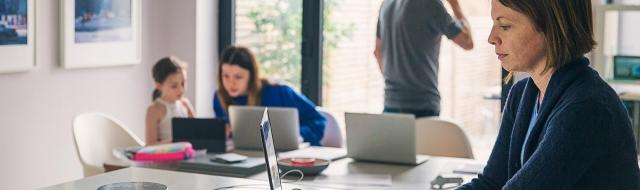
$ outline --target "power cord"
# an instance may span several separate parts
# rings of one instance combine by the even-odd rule
[[[304,173],[300,170],[296,169],[292,170],[290,170],[281,175],[281,179],[282,179],[288,175],[289,174],[293,172],[299,173],[300,174],[300,178],[296,180],[292,181],[282,182],[283,183],[296,183],[301,182],[304,177]]]

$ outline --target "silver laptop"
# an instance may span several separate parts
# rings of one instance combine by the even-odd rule
[[[259,131],[263,151],[266,163],[267,172],[269,180],[271,190],[281,190],[282,188],[278,165],[277,164],[277,156],[275,151],[273,138],[269,116],[268,109],[264,109],[259,126],[260,130]]]
[[[266,107],[246,106],[229,106],[229,118],[233,133],[233,141],[235,149],[262,150],[262,144],[259,131],[257,127],[261,124],[261,120]],[[293,108],[281,108],[269,107],[269,115],[275,143],[275,148],[279,151],[297,150],[299,146],[299,122],[297,109]]]
[[[347,152],[348,156],[356,160],[416,165],[424,163],[430,156],[416,154],[415,116],[408,114],[374,114],[352,113],[345,113],[347,142]]]

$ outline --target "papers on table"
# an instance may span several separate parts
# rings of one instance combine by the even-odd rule
[[[311,146],[306,148],[287,152],[280,153],[279,158],[305,157],[310,158],[318,158],[332,161],[347,157],[346,149],[341,148],[325,147]]]
[[[482,174],[483,168],[484,170],[484,165],[482,164],[464,164],[458,168],[453,170],[453,173],[464,174],[471,174],[473,175]]]
[[[385,174],[350,174],[348,175],[321,175],[314,178],[314,184],[328,184],[326,185],[335,184],[351,186],[391,186],[392,182],[391,175]]]

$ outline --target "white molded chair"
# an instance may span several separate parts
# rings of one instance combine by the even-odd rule
[[[323,138],[321,142],[322,146],[331,147],[335,147],[339,148],[343,147],[343,139],[341,130],[337,121],[333,115],[332,115],[327,111],[321,108],[317,108],[318,111],[325,117],[326,121],[326,126]]]
[[[473,159],[474,157],[472,149],[468,138],[464,131],[454,122],[436,117],[428,117],[416,119],[416,150],[418,154],[423,154],[435,156],[457,157]]]
[[[85,177],[99,174],[104,172],[103,166],[104,162],[115,158],[113,154],[113,149],[119,147],[143,146],[144,142],[137,137],[132,132],[119,122],[106,114],[100,113],[85,113],[74,116],[73,120],[73,125],[72,129],[77,151],[82,164]]]

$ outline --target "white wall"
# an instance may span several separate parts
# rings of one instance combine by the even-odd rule
[[[196,21],[196,67],[195,85],[191,85],[196,88],[195,99],[198,103],[195,107],[197,113],[197,117],[211,117],[215,115],[212,108],[213,92],[216,88],[217,65],[218,55],[218,21],[217,17],[218,9],[218,1],[204,0],[197,0]]]
[[[82,178],[82,171],[73,142],[71,127],[72,117],[79,113],[93,111],[108,113],[118,119],[132,130],[135,134],[144,140],[144,117],[146,108],[150,102],[153,85],[150,70],[155,61],[166,55],[176,55],[190,63],[187,97],[193,101],[197,108],[206,108],[202,104],[211,105],[209,100],[205,98],[194,99],[196,90],[192,87],[196,84],[211,89],[213,81],[194,82],[195,78],[207,78],[195,76],[197,65],[204,69],[213,63],[196,63],[196,52],[217,52],[217,50],[208,50],[196,49],[214,47],[216,38],[210,38],[196,46],[196,2],[210,6],[206,8],[198,8],[198,11],[214,12],[203,16],[215,16],[216,10],[210,0],[164,0],[142,1],[142,63],[137,65],[87,69],[64,69],[59,66],[59,8],[60,0],[37,0],[36,5],[36,67],[27,72],[8,74],[0,74],[0,155],[0,183],[3,189],[33,189]],[[215,54],[199,55],[201,61],[215,60]],[[199,75],[211,75],[213,71],[198,71]],[[213,32],[213,26],[207,26],[205,32]],[[218,36],[214,33],[208,34],[212,36]],[[202,19],[217,19],[211,17]]]

